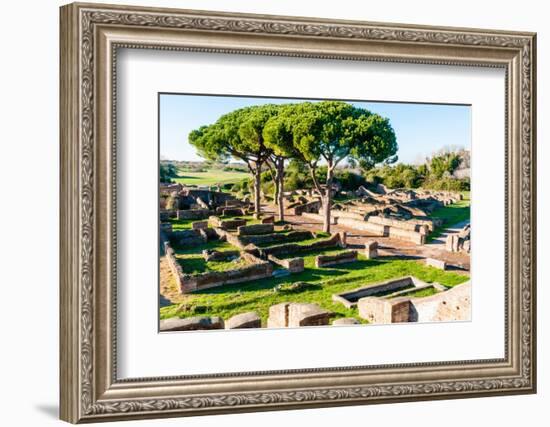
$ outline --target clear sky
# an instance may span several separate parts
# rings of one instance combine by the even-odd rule
[[[456,105],[422,104],[377,102],[363,102],[349,101],[354,105],[367,109],[389,119],[395,131],[398,145],[399,162],[410,163],[421,163],[423,159],[442,148],[451,146],[470,149],[471,139],[471,107]],[[196,161],[202,160],[196,153],[194,147],[189,144],[188,136],[191,131],[201,126],[213,123],[222,115],[238,108],[246,106],[270,103],[278,104],[305,101],[303,99],[255,98],[247,97],[173,94],[160,94],[160,153],[162,159]]]

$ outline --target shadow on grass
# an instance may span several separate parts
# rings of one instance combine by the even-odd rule
[[[245,293],[271,289],[280,284],[298,282],[311,282],[313,285],[318,284],[320,289],[322,285],[318,283],[325,279],[344,275],[349,272],[382,265],[386,262],[377,260],[360,260],[355,262],[338,265],[338,268],[305,268],[303,272],[284,277],[276,278],[269,278],[261,280],[221,286],[221,287],[207,289],[193,292],[194,295],[212,295],[223,294],[229,292],[236,292]],[[304,292],[313,289],[307,287]]]
[[[183,175],[179,175],[175,178],[177,179],[181,179],[196,180],[204,179],[204,177],[192,176]]]

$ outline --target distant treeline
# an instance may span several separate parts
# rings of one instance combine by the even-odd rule
[[[413,165],[400,163],[395,165],[384,165],[365,169],[348,167],[336,169],[334,181],[345,191],[355,191],[359,186],[374,187],[379,183],[391,188],[420,188],[449,191],[470,191],[469,164],[469,151],[459,150],[461,151],[436,153],[423,164]],[[312,188],[313,182],[310,172],[306,166],[298,161],[292,160],[285,169],[285,189],[290,190]],[[252,184],[251,179],[246,179],[234,184],[226,184],[225,188],[234,191],[246,193],[251,192]],[[267,195],[275,191],[271,171],[265,170],[262,174],[262,191]],[[320,166],[316,172],[319,180],[326,174],[326,166]]]

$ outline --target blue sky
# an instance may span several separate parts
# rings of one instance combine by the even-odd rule
[[[408,163],[421,163],[424,158],[444,147],[455,146],[470,149],[471,139],[471,106],[377,102],[363,102],[349,101],[353,104],[389,118],[397,137],[399,162]],[[162,159],[196,161],[201,160],[187,140],[191,131],[203,125],[213,123],[222,115],[240,107],[270,103],[278,104],[303,101],[304,99],[258,98],[227,96],[168,94],[160,94],[160,153]]]

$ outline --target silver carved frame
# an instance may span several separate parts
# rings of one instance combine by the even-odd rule
[[[535,64],[536,36],[532,33],[433,27],[332,20],[77,3],[61,7],[60,118],[61,158],[60,245],[60,418],[73,423],[346,405],[528,393],[536,392],[536,215]],[[374,366],[343,367],[163,378],[116,379],[116,148],[116,52],[119,47],[302,57],[493,67],[506,69],[506,177],[505,266],[506,324],[505,355],[503,359]]]

